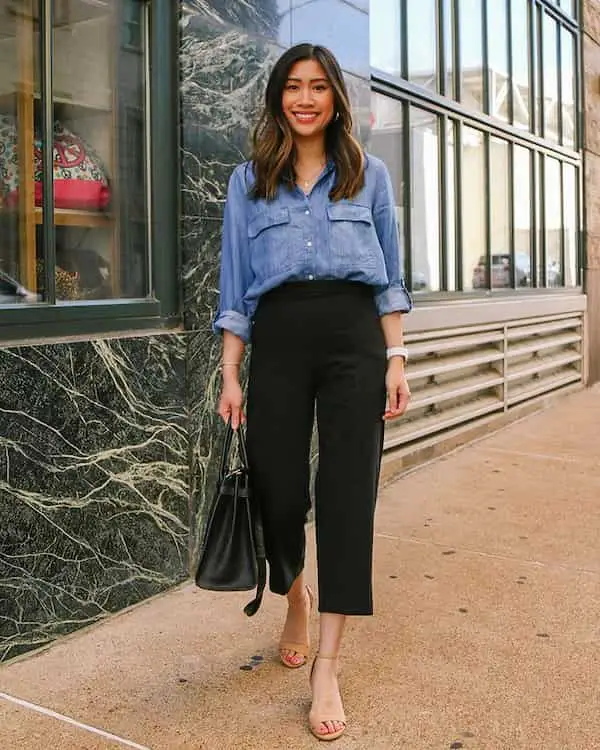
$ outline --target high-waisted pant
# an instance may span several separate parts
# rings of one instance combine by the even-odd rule
[[[385,405],[385,343],[371,287],[354,282],[317,281],[286,284],[262,296],[253,323],[247,416],[248,449],[254,489],[262,508],[271,591],[285,595],[304,566],[306,517],[310,507],[310,446],[316,405],[319,455],[315,489],[315,512],[320,611],[351,615],[372,615],[372,566],[374,514],[383,438],[383,416]]]

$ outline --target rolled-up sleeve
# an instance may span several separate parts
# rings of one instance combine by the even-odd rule
[[[250,320],[243,300],[251,282],[251,273],[248,250],[246,207],[247,197],[243,165],[234,170],[229,181],[225,207],[222,234],[218,309],[213,324],[213,329],[217,334],[226,329],[248,343],[250,336]]]
[[[373,217],[376,231],[384,256],[388,279],[388,285],[376,287],[375,300],[379,316],[394,312],[409,313],[413,306],[413,302],[405,284],[403,269],[403,256],[397,228],[393,190],[389,174],[383,162],[379,161],[377,179],[373,209]]]

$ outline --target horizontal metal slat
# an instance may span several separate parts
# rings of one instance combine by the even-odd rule
[[[384,450],[388,450],[405,443],[414,441],[456,426],[464,422],[471,421],[495,411],[503,411],[503,402],[493,397],[478,400],[476,407],[463,405],[454,409],[450,409],[440,415],[427,416],[412,423],[406,423],[397,427],[388,427],[384,444]]]
[[[469,379],[466,383],[462,381],[460,386],[450,387],[443,385],[427,387],[422,391],[418,391],[415,399],[415,393],[409,405],[408,411],[413,411],[420,408],[465,396],[478,391],[486,390],[490,388],[499,386],[503,384],[503,379],[502,375],[490,377],[486,372],[482,374]]]
[[[541,372],[566,366],[572,363],[581,361],[582,355],[578,353],[574,353],[557,357],[537,358],[533,364],[529,363],[523,366],[514,366],[508,370],[506,378],[509,382],[536,375]]]
[[[528,388],[525,384],[514,393],[509,390],[507,401],[509,407],[543,394],[548,393],[575,382],[581,381],[582,377],[581,373],[574,369],[567,373],[544,379],[535,381],[535,386],[530,383]]]
[[[454,337],[428,342],[423,342],[409,347],[409,353],[411,357],[416,357],[434,352],[437,353],[445,351],[458,350],[464,350],[503,341],[504,337],[503,332],[494,332],[487,334],[482,334],[470,336]]]
[[[411,365],[407,368],[406,374],[409,381],[427,377],[477,366],[492,363],[503,359],[504,355],[502,351],[494,350],[490,350],[484,353],[468,357],[462,356],[448,357],[429,363],[424,363],[418,362]]]
[[[507,357],[510,358],[529,353],[567,346],[571,344],[582,342],[582,335],[575,333],[538,340],[510,346],[507,352]]]
[[[510,341],[515,339],[522,338],[532,335],[540,335],[552,333],[556,331],[572,328],[581,327],[582,323],[581,317],[569,317],[546,323],[538,324],[533,323],[524,325],[522,324],[515,328],[507,328],[507,339]]]

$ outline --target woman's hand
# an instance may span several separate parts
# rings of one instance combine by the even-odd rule
[[[404,359],[401,357],[392,357],[389,361],[386,376],[386,387],[388,398],[388,406],[384,414],[384,419],[387,420],[396,418],[400,416],[406,411],[411,395],[405,373],[404,364]]]
[[[243,410],[243,392],[236,372],[235,374],[224,375],[223,385],[219,401],[218,413],[226,423],[230,422],[233,429],[237,430],[239,426],[245,422],[245,416]]]

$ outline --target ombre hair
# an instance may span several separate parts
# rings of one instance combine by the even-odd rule
[[[326,155],[335,162],[336,180],[330,194],[330,200],[355,197],[364,184],[365,159],[363,149],[352,133],[353,123],[349,97],[340,66],[332,52],[323,46],[304,43],[289,48],[279,59],[273,68],[266,88],[264,108],[252,136],[252,161],[255,178],[252,194],[254,198],[274,199],[279,185],[283,183],[291,189],[295,183],[294,165],[296,154],[293,132],[283,112],[282,99],[291,68],[298,62],[306,60],[315,60],[321,65],[332,87],[334,96],[334,115],[326,130]]]

